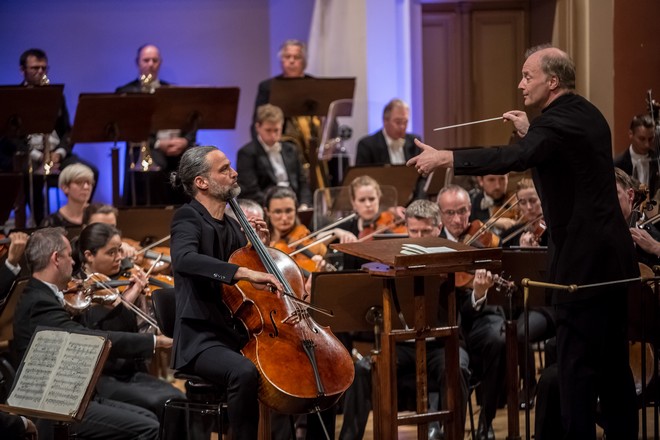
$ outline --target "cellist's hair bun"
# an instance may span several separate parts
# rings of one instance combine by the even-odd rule
[[[182,185],[181,180],[177,172],[175,171],[174,171],[170,173],[169,180],[171,187],[174,188],[180,187]]]

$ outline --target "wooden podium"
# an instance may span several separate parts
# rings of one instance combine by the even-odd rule
[[[429,328],[426,322],[426,305],[424,295],[424,276],[447,274],[449,283],[454,284],[454,273],[458,271],[469,271],[483,268],[496,271],[501,265],[501,249],[478,249],[441,238],[430,237],[414,239],[409,238],[331,245],[339,251],[379,263],[371,266],[366,269],[371,276],[382,278],[383,326],[381,340],[381,354],[377,357],[373,371],[373,382],[374,438],[396,440],[399,425],[418,425],[418,439],[428,439],[428,423],[435,421],[443,421],[447,440],[458,440],[463,438],[463,429],[457,416],[459,399],[459,343],[455,293],[451,292],[448,302],[448,327]],[[396,342],[415,339],[417,365],[416,370],[417,394],[416,415],[398,416],[397,411]],[[429,413],[426,359],[426,338],[445,338],[445,373],[447,377],[447,409]],[[394,302],[390,285],[393,278],[414,276],[414,304],[415,314],[413,328],[408,330],[394,330],[392,321]],[[416,244],[426,247],[448,247],[454,251],[416,255],[401,255],[402,244]]]

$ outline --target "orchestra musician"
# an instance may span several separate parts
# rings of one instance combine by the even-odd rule
[[[354,382],[344,395],[344,420],[339,439],[344,440],[359,440],[363,438],[368,416],[372,405],[371,399],[372,393],[371,362],[367,357],[356,361],[356,376]],[[428,200],[415,200],[406,209],[405,218],[408,234],[411,238],[426,237],[439,237],[441,229],[438,205]],[[438,400],[435,396],[439,394],[443,408],[446,408],[444,344],[439,340],[427,342],[427,366],[430,382],[436,385],[437,391],[429,396],[430,410],[438,410]],[[463,343],[459,348],[459,359],[461,372],[459,376],[461,393],[461,399],[458,405],[461,426],[464,426],[467,407],[468,391],[467,383],[470,376],[469,365],[469,357]],[[397,378],[415,371],[415,348],[413,342],[396,343],[397,369]],[[439,424],[435,422],[429,425],[429,440],[435,440],[443,438]],[[447,306],[441,303],[437,319],[437,326],[447,325]],[[488,289],[486,285],[475,283],[475,290]],[[398,379],[397,384],[402,384]]]
[[[81,226],[83,223],[83,218],[84,210],[88,203],[91,197],[95,183],[93,171],[85,165],[81,164],[73,164],[63,170],[58,177],[58,183],[59,187],[67,197],[67,203],[62,206],[58,211],[50,215],[44,219],[41,226],[56,227],[54,226],[69,227]]]
[[[414,139],[422,139],[417,135],[406,132],[409,119],[409,105],[402,100],[395,98],[388,102],[384,108],[382,117],[383,125],[382,129],[359,140],[356,154],[355,165],[403,165],[411,158],[419,154],[420,150],[414,143]],[[425,177],[419,177],[414,194],[415,199],[423,198],[425,194],[423,189],[426,181]]]
[[[267,79],[259,83],[255,103],[251,131],[252,139],[256,140],[258,135],[256,128],[258,107],[270,103],[271,88],[273,79],[290,78],[313,78],[304,72],[307,65],[307,47],[301,40],[289,39],[282,44],[278,52],[282,73],[273,78]],[[309,150],[309,142],[312,137],[317,137],[320,124],[318,117],[298,116],[285,119],[282,132],[287,136],[293,139],[299,149],[299,154],[304,160],[306,164],[310,163]]]
[[[62,102],[55,122],[53,131],[44,139],[44,134],[32,134],[25,137],[15,137],[9,136],[0,138],[0,171],[9,172],[14,171],[14,155],[19,154],[27,154],[33,163],[35,172],[33,176],[34,204],[31,208],[34,215],[35,225],[39,225],[46,213],[44,212],[43,175],[44,159],[44,141],[48,143],[50,160],[53,168],[50,172],[62,171],[68,166],[75,163],[81,163],[92,169],[94,181],[98,181],[98,169],[92,164],[73,154],[70,136],[72,128],[66,103],[62,96]],[[49,85],[49,80],[47,76],[49,69],[47,54],[43,50],[36,48],[31,48],[22,53],[19,60],[20,69],[23,79],[21,86],[28,87],[37,87]],[[26,173],[25,186],[29,185],[27,167],[21,171]]]
[[[304,209],[312,205],[312,196],[308,174],[308,170],[304,169],[299,151],[293,143],[281,141],[282,129],[284,122],[284,116],[280,108],[269,104],[265,104],[257,109],[255,122],[256,138],[240,148],[237,154],[236,168],[239,176],[239,184],[243,197],[254,200],[263,204],[265,191],[273,187],[290,187],[295,193],[300,203],[300,208]]]
[[[169,383],[147,373],[147,363],[151,358],[138,360],[134,359],[108,360],[103,369],[103,374],[99,377],[96,387],[97,392],[102,397],[136,405],[149,410],[159,418],[163,415],[164,404],[170,399],[185,399],[184,394]],[[93,223],[83,229],[76,243],[75,252],[79,268],[76,272],[79,279],[84,279],[93,274],[99,274],[107,276],[109,280],[119,279],[122,274],[121,265],[122,258],[121,251],[122,238],[119,231],[114,227],[105,223]],[[148,283],[146,273],[139,269],[130,272],[130,276],[124,276],[130,284],[121,294],[123,300],[117,299],[111,306],[93,304],[82,313],[81,321],[87,328],[104,331],[111,330],[138,333],[139,329],[137,315],[124,304],[129,303],[146,311],[144,290]],[[159,346],[170,347],[173,340],[163,335],[158,335]]]
[[[614,158],[614,166],[621,169],[630,176],[634,177],[639,182],[646,185],[650,189],[651,198],[655,198],[656,193],[659,189],[660,177],[660,172],[658,164],[658,154],[655,150],[654,137],[655,139],[655,122],[648,114],[634,116],[631,121],[628,134],[630,141],[630,146],[620,154]]]
[[[500,175],[494,175],[476,176],[476,178],[479,188],[471,197],[472,206],[471,219],[485,222],[494,215],[496,211],[501,208],[505,205],[509,196],[507,193],[508,183],[508,174]],[[517,210],[514,208],[496,220],[495,225],[491,228],[492,232],[498,235],[503,231],[510,228],[516,224]]]
[[[175,369],[194,374],[227,389],[229,425],[235,440],[256,439],[259,414],[257,399],[259,376],[255,364],[238,352],[247,341],[247,334],[243,324],[234,318],[222,300],[223,285],[246,280],[257,286],[272,287],[282,293],[283,287],[273,275],[230,264],[228,260],[232,252],[246,245],[247,240],[237,221],[225,215],[226,202],[240,193],[236,173],[225,154],[215,147],[201,146],[187,151],[182,156],[175,182],[181,185],[191,201],[177,210],[173,218],[171,244],[177,300],[176,320],[174,332],[173,365]],[[252,218],[251,222],[265,244],[270,239],[266,223],[262,220]]]
[[[519,85],[527,108],[543,111],[530,123],[525,112],[514,110],[503,114],[504,119],[513,123],[521,140],[509,146],[444,151],[419,143],[423,153],[407,162],[424,175],[439,167],[453,167],[456,174],[480,175],[532,168],[534,179],[540,192],[544,215],[550,232],[549,251],[549,282],[567,285],[598,285],[576,292],[554,290],[553,294],[557,317],[557,341],[562,423],[568,439],[595,440],[596,399],[600,400],[607,438],[637,438],[638,426],[634,383],[628,361],[627,320],[627,285],[599,283],[638,277],[640,271],[635,263],[633,242],[616,202],[616,189],[612,172],[610,127],[598,109],[575,92],[575,66],[567,53],[548,45],[531,48],[527,53]]]
[[[150,190],[151,204],[177,204],[184,203],[185,199],[182,194],[175,191],[169,184],[169,173],[177,170],[178,164],[184,151],[195,145],[196,137],[196,130],[185,131],[177,128],[173,129],[161,130],[152,134],[148,140],[148,150],[154,164],[149,169],[146,177]],[[137,49],[136,63],[138,70],[138,78],[116,89],[115,93],[154,93],[156,88],[171,86],[169,82],[162,80],[159,75],[162,64],[162,58],[159,48],[152,44],[144,44]],[[131,173],[130,166],[139,160],[138,153],[141,149],[141,143],[129,143],[126,148],[125,163],[125,173],[123,197],[125,205],[134,204],[143,205],[147,203],[146,194],[143,193],[144,185],[137,172]],[[135,178],[136,200],[132,200],[131,178]]]
[[[74,261],[71,246],[62,228],[45,228],[34,231],[28,240],[25,255],[32,274],[16,307],[13,326],[15,359],[22,359],[37,327],[44,326],[84,332],[87,328],[71,317],[64,307],[62,290],[66,289],[71,278]],[[152,412],[135,405],[103,398],[96,395],[90,403],[81,422],[70,427],[71,432],[82,438],[98,438],[123,440],[146,439],[158,440],[159,426],[158,419]],[[150,357],[158,343],[158,339],[151,335],[117,331],[108,331],[108,336],[112,343],[109,359],[142,359]],[[52,432],[51,424],[40,418],[37,423],[40,438],[48,438]]]
[[[501,234],[501,242],[503,247],[530,247],[547,246],[548,241],[541,203],[533,181],[528,178],[523,178],[517,183],[516,198],[521,216],[519,223],[502,232]]]
[[[487,295],[480,290],[473,289],[457,288],[457,298],[461,319],[461,328],[466,338],[471,367],[477,370],[481,379],[480,396],[481,408],[477,433],[479,439],[494,439],[494,432],[492,422],[496,414],[499,396],[504,389],[505,377],[505,343],[504,326],[505,316],[502,307],[486,304]],[[458,185],[448,185],[439,192],[437,201],[440,211],[440,218],[443,225],[440,237],[456,242],[462,242],[471,225],[470,218],[471,204],[468,192]],[[478,242],[481,247],[486,244]]]
[[[0,266],[0,304],[9,295],[12,286],[14,282],[18,277],[21,271],[21,263],[29,236],[25,233],[17,231],[9,234],[8,238],[10,241],[6,251],[6,257],[4,261]]]

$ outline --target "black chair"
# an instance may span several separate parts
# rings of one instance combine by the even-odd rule
[[[185,387],[188,400],[172,399],[165,403],[163,410],[164,414],[162,420],[168,420],[168,411],[184,411],[187,433],[191,432],[190,426],[194,422],[203,423],[200,419],[211,415],[218,427],[209,429],[218,432],[220,437],[224,431],[227,405],[225,389],[210,383],[198,376],[181,372],[175,370],[174,377],[186,381]],[[153,309],[161,332],[166,336],[173,337],[176,310],[175,289],[171,288],[153,290],[151,297],[153,304]],[[175,438],[168,431],[168,423],[161,423],[160,439]],[[180,427],[172,427],[172,432],[180,432]]]

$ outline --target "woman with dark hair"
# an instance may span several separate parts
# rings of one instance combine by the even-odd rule
[[[160,418],[164,404],[167,400],[175,398],[181,399],[186,397],[181,392],[168,383],[148,374],[146,362],[142,360],[117,359],[106,362],[102,375],[97,383],[97,392],[103,397],[129,403],[148,409]],[[93,223],[82,230],[75,247],[79,265],[78,273],[84,278],[94,273],[105,275],[112,279],[122,275],[121,264],[121,234],[115,227],[104,223]],[[82,323],[91,329],[135,332],[139,331],[137,316],[126,304],[147,300],[142,293],[149,282],[143,270],[135,270],[128,277],[128,286],[118,299],[109,307],[101,305],[92,305],[82,316]],[[166,340],[171,348],[172,340],[164,335],[153,335],[157,339]]]

